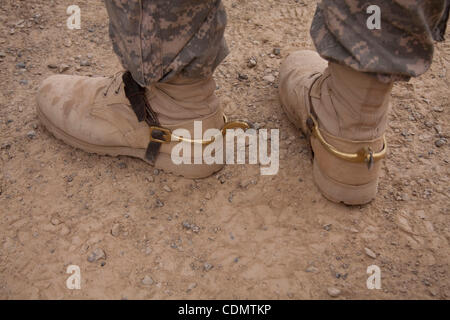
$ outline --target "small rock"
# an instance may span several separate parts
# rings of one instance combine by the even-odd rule
[[[363,249],[365,250],[366,255],[374,259],[378,258],[377,257],[377,256],[371,249],[367,248]]]
[[[91,253],[88,257],[88,262],[92,263],[103,259],[104,261],[106,258],[105,252],[102,249],[98,248],[95,249],[95,250],[91,252]]]
[[[257,63],[257,62],[256,58],[252,57],[248,60],[247,66],[249,67],[247,68],[252,68],[256,67]]]
[[[337,297],[341,294],[341,290],[337,288],[333,287],[331,287],[327,289],[328,294],[332,297]]]
[[[166,192],[172,192],[172,190],[168,185],[164,185],[163,188]]]
[[[327,224],[323,226],[323,229],[327,231],[330,231],[332,227],[332,224]]]
[[[155,206],[159,208],[164,207],[164,203],[159,199],[156,199]]]
[[[271,83],[275,82],[275,77],[272,75],[266,75],[268,76],[264,76],[263,79],[265,81],[269,83]]]
[[[182,224],[182,225],[184,229],[189,229],[187,230],[191,229],[191,225],[188,221],[184,221]]]
[[[274,48],[273,50],[273,54],[277,56],[279,56],[281,53],[281,49],[279,48]]]
[[[440,147],[439,148],[445,145],[447,141],[444,139],[442,138],[436,141],[435,142],[436,147]]]
[[[142,284],[146,286],[149,286],[153,284],[154,282],[152,278],[150,276],[146,275],[141,281]]]
[[[117,223],[113,225],[111,229],[111,235],[115,237],[118,237],[120,234],[120,224],[117,224]]]
[[[254,184],[254,180],[250,179],[244,179],[246,180],[242,180],[239,184],[239,185],[241,188],[246,189],[249,185]]]
[[[203,267],[204,271],[208,272],[209,271],[213,268],[213,265],[209,264],[210,263],[205,263]]]
[[[30,139],[34,139],[36,135],[36,132],[33,130],[32,130],[27,133],[27,137]]]
[[[66,64],[61,64],[58,69],[59,73],[63,73],[71,68],[70,67],[70,66]]]
[[[20,62],[16,64],[16,67],[19,69],[24,69],[26,68],[26,64],[24,62]]]
[[[188,285],[187,292],[189,292],[196,288],[197,287],[197,283],[192,283]]]
[[[315,273],[319,272],[319,269],[313,266],[309,266],[306,270],[306,272],[311,273]]]
[[[52,63],[51,63],[46,66],[50,69],[57,69],[58,67],[56,64]]]
[[[150,255],[152,252],[153,251],[151,247],[146,247],[145,252],[146,255]]]
[[[63,46],[70,47],[72,46],[72,41],[71,40],[67,38],[64,42],[63,44],[65,45]]]
[[[440,125],[436,125],[434,128],[437,134],[442,135],[442,127]]]
[[[90,61],[86,60],[81,60],[80,62],[80,66],[82,67],[86,67],[91,66],[91,65]]]
[[[195,233],[199,233],[200,231],[200,227],[196,225],[193,225],[191,228],[191,230]]]
[[[7,55],[3,52],[0,52],[0,58],[5,58],[6,56]]]
[[[238,76],[238,80],[243,81],[248,80],[248,76],[245,74],[243,74],[239,73]]]
[[[62,222],[56,217],[55,217],[51,219],[51,224],[56,226],[57,225],[61,224]]]

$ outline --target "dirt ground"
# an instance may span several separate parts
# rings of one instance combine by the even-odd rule
[[[0,17],[0,213],[0,299],[7,299],[279,299],[328,299],[328,288],[340,289],[339,299],[450,299],[449,144],[449,96],[450,40],[436,45],[434,63],[430,71],[419,79],[395,85],[388,134],[390,149],[383,170],[378,198],[370,205],[351,207],[330,203],[320,195],[312,179],[310,155],[306,141],[288,120],[280,108],[276,86],[281,59],[294,50],[313,47],[308,32],[317,1],[272,0],[224,1],[228,10],[229,24],[226,35],[231,53],[215,74],[218,90],[227,114],[252,121],[264,128],[280,128],[280,172],[274,176],[261,176],[256,165],[229,166],[210,178],[194,181],[159,172],[142,161],[128,157],[116,158],[88,154],[65,145],[49,134],[39,123],[35,109],[35,93],[41,81],[51,74],[111,75],[121,68],[111,49],[106,12],[101,1],[62,0],[36,1],[1,0]],[[81,7],[81,30],[68,30],[66,7],[75,3]],[[367,290],[367,267],[375,264],[381,268],[382,290]],[[66,289],[67,268],[71,264],[81,268],[81,290]],[[105,254],[105,258],[90,263],[87,258],[95,251]],[[258,61],[255,68],[246,65],[252,56]],[[247,74],[248,80],[240,81],[237,74]],[[266,75],[275,77],[275,84],[268,83]],[[274,48],[281,48],[281,55],[273,55]]]

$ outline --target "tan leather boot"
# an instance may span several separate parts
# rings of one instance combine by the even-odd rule
[[[150,141],[150,127],[145,121],[139,121],[125,93],[122,76],[120,73],[113,77],[89,77],[58,75],[46,79],[39,89],[37,99],[37,111],[40,119],[47,129],[64,142],[87,152],[113,156],[124,155],[146,160],[146,150]],[[179,77],[167,83],[159,83],[146,89],[148,101],[158,116],[161,126],[170,132],[176,129],[187,129],[194,138],[194,121],[201,121],[203,132],[212,128],[222,129],[224,125],[224,114],[214,93],[216,86],[212,77],[207,79],[184,79]],[[194,158],[191,164],[175,165],[171,159],[171,150],[179,141],[162,144],[154,164],[156,168],[189,178],[201,178],[206,177],[221,169],[224,164],[194,164]]]
[[[314,155],[313,174],[315,183],[326,198],[334,202],[342,202],[349,205],[356,205],[369,203],[376,197],[381,166],[381,159],[385,158],[386,148],[384,133],[386,129],[390,93],[393,85],[379,82],[376,77],[333,63],[328,63],[314,51],[299,51],[290,55],[282,64],[280,75],[280,95],[281,105],[291,121],[309,137]]]

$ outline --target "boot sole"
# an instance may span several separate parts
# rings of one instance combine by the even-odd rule
[[[101,155],[105,155],[114,157],[121,156],[127,156],[140,159],[144,161],[148,164],[167,173],[170,173],[182,177],[192,179],[199,179],[208,177],[221,170],[225,165],[218,164],[212,165],[200,164],[186,165],[188,164],[175,165],[172,160],[169,154],[163,153],[159,154],[155,166],[145,159],[146,149],[141,149],[126,147],[119,147],[103,146],[91,144],[78,139],[66,133],[51,122],[37,106],[37,113],[40,120],[49,132],[53,134],[56,138],[73,147],[77,148],[86,152]]]

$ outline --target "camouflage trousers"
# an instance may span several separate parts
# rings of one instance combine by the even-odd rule
[[[423,74],[431,64],[433,53],[433,31],[443,18],[446,7],[446,0],[323,0],[319,3],[311,28],[311,34],[318,52],[325,59],[349,66],[359,71],[374,73],[383,81],[406,79]],[[110,34],[114,49],[126,69],[130,71],[134,79],[144,87],[156,82],[169,80],[175,75],[180,74],[187,77],[199,78],[211,75],[228,53],[228,49],[224,39],[224,33],[226,25],[226,14],[221,0],[104,0],[110,19]],[[369,15],[366,10],[369,5],[377,5],[381,10],[381,29],[369,30],[367,26]]]
[[[112,40],[114,50],[126,70],[130,71],[135,81],[144,87],[159,81],[166,81],[178,74],[192,78],[200,78],[210,76],[229,52],[224,37],[227,17],[221,0],[105,0],[110,22],[110,36]]]
[[[354,69],[365,72],[376,73],[379,79],[386,82],[392,80],[404,80],[421,75],[430,67],[433,55],[433,36],[437,36],[436,28],[440,28],[447,23],[448,13],[445,0],[372,0],[368,1],[360,0],[322,0],[317,9],[311,28],[311,34],[318,53],[325,59],[349,66]],[[380,29],[368,30],[367,21],[371,14],[367,14],[367,8],[371,5],[376,5],[380,8],[381,20]],[[439,41],[444,39],[436,37]]]

